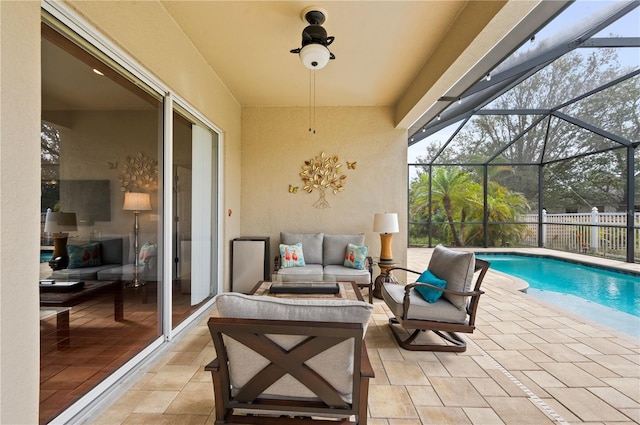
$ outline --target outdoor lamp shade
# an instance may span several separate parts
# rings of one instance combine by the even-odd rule
[[[374,218],[373,231],[380,233],[381,243],[380,263],[393,263],[392,248],[392,233],[399,233],[399,227],[397,213],[375,213]]]
[[[148,193],[126,192],[125,195],[123,209],[133,211],[144,211],[151,210],[150,200],[150,196]]]
[[[48,233],[64,233],[78,230],[77,229],[76,214],[74,213],[52,212],[50,211],[46,214],[44,231]]]
[[[399,227],[397,213],[375,213],[374,218],[373,231],[377,233],[399,233]]]

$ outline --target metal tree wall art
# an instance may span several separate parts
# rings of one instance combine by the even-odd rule
[[[344,191],[344,187],[346,175],[341,174],[342,166],[339,162],[338,156],[327,156],[323,151],[322,154],[304,162],[300,175],[304,184],[303,190],[310,193],[316,190],[319,192],[319,199],[312,205],[320,209],[331,207],[326,198],[326,192],[331,191],[335,194]]]
[[[132,157],[127,157],[125,161],[121,164],[122,171],[118,177],[121,183],[121,191],[137,191],[154,192],[158,190],[158,161],[146,156],[141,152]]]

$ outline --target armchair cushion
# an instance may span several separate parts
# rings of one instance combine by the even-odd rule
[[[410,304],[406,320],[422,320],[455,323],[465,323],[467,318],[466,310],[457,308],[442,296],[437,302],[429,303],[415,292],[413,289],[410,293]],[[381,293],[385,302],[395,316],[399,318],[403,316],[403,301],[405,293],[405,286],[394,283],[384,283]]]
[[[324,234],[323,253],[323,265],[343,265],[346,253],[348,243],[360,246],[364,245],[365,234],[352,234],[354,235],[344,234],[336,235]]]
[[[426,286],[417,286],[413,288],[417,293],[423,297],[427,302],[432,303],[436,302],[442,296],[443,292]],[[424,283],[441,288],[445,288],[447,283],[446,280],[441,279],[434,275],[430,270],[425,270],[419,277],[416,282],[420,283]]]
[[[428,268],[433,274],[446,281],[446,289],[461,292],[469,292],[473,278],[475,263],[475,256],[473,252],[464,252],[452,250],[439,245],[435,247]],[[462,296],[452,294],[444,293],[443,297],[456,307],[463,310],[466,306],[466,298]]]
[[[300,233],[280,232],[280,239],[282,244],[293,245],[293,244],[302,243],[304,251],[306,263],[315,264],[323,264],[323,248],[322,250],[324,233]]]
[[[300,298],[279,298],[267,296],[256,296],[232,292],[218,294],[215,303],[219,313],[223,317],[272,320],[290,320],[361,323],[366,333],[368,321],[373,311],[373,306],[367,302],[338,299]]]

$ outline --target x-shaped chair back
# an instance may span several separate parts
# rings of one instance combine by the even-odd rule
[[[343,415],[348,416],[357,414],[360,386],[360,366],[363,330],[361,324],[351,323],[289,321],[227,318],[210,318],[209,327],[218,358],[217,362],[221,379],[224,383],[221,387],[222,394],[216,394],[216,398],[221,396],[224,409],[252,409],[320,414]],[[331,355],[327,351],[348,340],[348,349],[339,351],[352,357],[346,362],[354,365],[350,371],[337,371],[342,374],[350,373],[351,384],[350,393],[347,397],[335,388],[331,384],[323,375],[308,365],[310,359]],[[240,363],[247,359],[237,359],[227,353],[229,346],[238,343],[267,360],[266,366],[250,377],[238,388],[232,384],[234,371],[248,367]],[[293,397],[289,394],[273,394],[273,385],[287,374],[312,392],[314,397]],[[291,348],[284,347],[277,342],[283,338],[289,341],[296,337],[296,341]],[[323,359],[330,368],[332,358]]]

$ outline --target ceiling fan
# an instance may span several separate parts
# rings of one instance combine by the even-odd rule
[[[322,26],[326,19],[327,14],[326,11],[316,6],[309,6],[302,11],[301,16],[309,25],[302,31],[302,46],[291,50],[290,53],[299,54],[300,59],[306,68],[313,70],[321,69],[327,64],[329,60],[335,59],[335,55],[329,51],[328,47],[334,40],[334,36],[327,36],[327,32]]]

